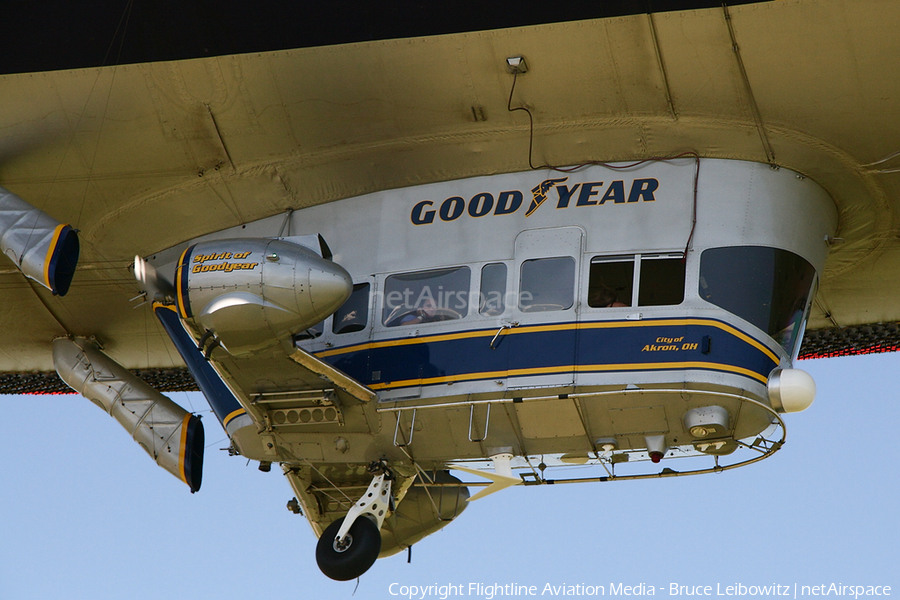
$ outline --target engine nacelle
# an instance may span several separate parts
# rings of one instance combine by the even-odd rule
[[[380,557],[386,557],[397,553],[442,528],[457,517],[468,505],[469,491],[460,480],[446,471],[436,472],[435,483],[444,485],[431,487],[426,491],[425,487],[414,486],[408,490],[392,515],[385,520],[381,530],[382,542]]]
[[[341,266],[321,256],[308,248],[284,239],[239,238],[202,242],[188,248],[179,260],[175,281],[177,307],[182,318],[195,320],[200,328],[213,333],[226,351],[235,356],[250,354],[285,340],[331,316],[347,299],[352,291],[352,278]]]
[[[0,188],[0,251],[7,255],[25,275],[51,290],[55,294],[63,296],[67,293],[76,268],[79,252],[79,242],[76,232],[70,226],[60,223],[42,211],[32,206],[4,188]]]
[[[191,414],[104,354],[95,342],[82,338],[60,338],[53,341],[53,356],[55,367],[62,380],[73,389],[94,403],[117,420],[140,446],[154,459],[157,464],[189,485],[193,493],[201,486],[204,443],[204,430],[199,417]]]

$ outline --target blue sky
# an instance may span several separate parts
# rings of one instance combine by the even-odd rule
[[[900,354],[801,361],[819,385],[816,402],[806,412],[787,415],[787,444],[773,458],[722,474],[660,480],[511,488],[471,504],[458,520],[414,546],[411,565],[403,554],[379,562],[358,582],[333,582],[319,573],[314,560],[315,539],[305,519],[284,508],[293,493],[276,468],[267,474],[218,449],[227,445],[215,419],[206,419],[208,444],[202,490],[196,494],[150,461],[109,416],[79,396],[2,397],[4,421],[0,443],[0,600],[84,599],[394,598],[401,585],[464,584],[467,598],[487,598],[468,590],[469,583],[534,585],[539,595],[546,585],[605,585],[653,585],[657,596],[669,596],[670,584],[719,586],[744,585],[887,585],[899,596],[900,487],[896,462],[900,413],[896,377],[900,370]],[[176,393],[169,396],[191,410],[207,410],[201,395]]]

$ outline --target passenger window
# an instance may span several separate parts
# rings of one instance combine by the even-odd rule
[[[591,262],[588,290],[588,306],[593,307],[624,307],[631,306],[634,275],[634,257],[629,256],[625,257],[595,257]]]
[[[367,324],[367,320],[369,305],[369,283],[355,284],[351,295],[348,299],[337,311],[334,315],[332,327],[333,333],[338,334],[343,334],[355,332],[365,329]]]
[[[522,312],[538,312],[570,309],[574,302],[575,260],[571,257],[551,258],[528,260],[522,264],[518,306]]]
[[[629,307],[634,305],[635,280],[637,280],[637,306],[661,306],[681,304],[684,300],[685,268],[683,257],[681,253],[627,256],[594,257],[591,262],[588,286],[588,306],[594,308],[617,307]]]
[[[639,306],[660,306],[681,304],[684,299],[685,273],[685,261],[680,255],[648,256],[641,256],[640,271],[640,282],[638,302]]]
[[[385,280],[384,303],[382,321],[385,326],[390,327],[459,319],[468,315],[468,307],[470,283],[470,270],[467,266],[390,276]]]
[[[507,268],[505,264],[501,263],[494,263],[486,265],[482,268],[481,281],[479,300],[479,313],[486,316],[494,316],[502,314],[505,310],[505,300],[507,273]]]

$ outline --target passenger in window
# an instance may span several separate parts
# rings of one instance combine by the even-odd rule
[[[408,312],[400,317],[388,321],[387,326],[408,325],[428,323],[459,319],[462,318],[462,314],[451,308],[439,307],[432,298],[425,298],[421,306]]]
[[[333,332],[336,334],[343,334],[356,332],[364,330],[367,324],[369,299],[369,283],[354,284],[350,298],[336,311],[333,317]]]
[[[615,291],[603,285],[593,289],[589,292],[588,301],[588,305],[591,307],[627,307],[628,305],[620,301]]]
[[[365,327],[361,325],[361,321],[356,310],[352,310],[344,315],[340,320],[336,329],[336,333],[344,333],[357,331]]]
[[[407,325],[423,323],[428,323],[440,320],[444,320],[438,314],[438,310],[433,299],[426,297],[422,306],[411,312],[403,316],[400,321],[400,325]]]

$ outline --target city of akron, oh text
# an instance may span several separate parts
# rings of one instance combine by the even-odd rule
[[[644,345],[641,351],[646,352],[671,351],[690,350],[697,350],[700,343],[690,342],[685,342],[683,336],[678,338],[662,337],[657,337],[654,343]]]

